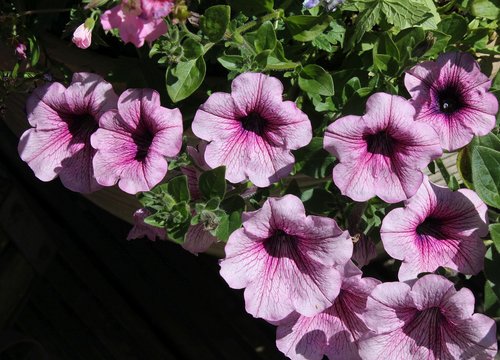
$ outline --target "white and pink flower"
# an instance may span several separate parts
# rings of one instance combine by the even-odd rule
[[[486,249],[481,237],[488,234],[488,226],[487,207],[474,191],[463,189],[454,192],[447,188],[433,184],[426,178],[417,193],[411,198],[405,202],[405,207],[394,209],[385,216],[381,229],[381,236],[385,249],[390,256],[403,261],[399,271],[399,280],[415,279],[419,273],[435,271],[440,265],[469,275],[476,274],[483,269]]]
[[[87,22],[84,23],[77,27],[73,34],[72,42],[78,47],[82,49],[86,49],[87,48],[91,45],[92,35],[92,29],[88,27],[87,26]]]
[[[360,342],[360,355],[363,360],[397,360],[406,359],[425,360],[486,359],[494,359],[497,352],[496,325],[494,320],[482,314],[474,314],[474,296],[470,290],[463,288],[457,291],[453,283],[442,276],[430,274],[419,279],[411,286],[405,283],[388,282],[378,285],[368,298],[363,318],[366,324],[375,333]]]
[[[498,108],[498,101],[493,93],[488,92],[491,86],[491,82],[486,75],[482,74],[478,64],[470,54],[466,53],[453,52],[440,55],[436,61],[428,61],[417,65],[408,71],[405,77],[405,85],[412,98],[411,102],[417,110],[416,117],[417,121],[428,124],[434,128],[438,134],[443,148],[450,151],[456,150],[468,144],[472,139],[474,135],[481,136],[486,135],[495,127]]]
[[[100,118],[107,111],[117,107],[117,96],[114,92],[111,85],[96,74],[84,73],[74,73],[72,82],[68,88],[57,82],[45,85],[36,89],[27,101],[28,121],[33,128],[26,131],[21,137],[18,149],[20,156],[31,168],[39,179],[43,181],[50,181],[58,176],[63,184],[70,190],[85,193],[95,191],[101,188],[95,178],[92,162],[95,152],[90,143],[90,137],[97,130]]]
[[[296,103],[282,100],[283,86],[279,79],[258,73],[244,73],[233,80],[231,94],[218,92],[212,94],[196,113],[192,126],[193,132],[200,138],[209,142],[205,154],[205,161],[211,168],[226,165],[226,179],[235,184],[248,179],[259,187],[266,187],[291,173],[294,162],[294,157],[291,152],[308,144],[312,137],[311,124],[307,115],[297,108]]]
[[[437,135],[431,127],[425,124],[414,121],[415,110],[411,104],[402,97],[381,93],[376,93],[369,98],[366,105],[366,113],[362,116],[348,116],[338,119],[327,128],[324,140],[324,148],[335,156],[341,162],[333,169],[333,180],[342,193],[356,201],[365,201],[375,196],[379,197],[386,202],[394,203],[407,199],[415,194],[423,180],[423,174],[421,170],[427,166],[430,161],[439,157],[442,153]]]
[[[92,135],[91,142],[93,147],[97,150],[93,161],[97,182],[104,186],[111,186],[117,183],[121,190],[131,194],[150,190],[164,178],[168,169],[167,157],[175,157],[181,149],[183,128],[181,112],[177,109],[169,109],[161,106],[159,94],[155,91],[150,89],[128,89],[121,94],[118,101],[118,109],[107,112],[100,118],[100,128]]]
[[[361,278],[362,273],[350,260],[342,270],[343,276],[341,289],[332,306],[315,316],[307,317],[294,312],[278,323],[276,344],[279,350],[292,360],[321,360],[325,354],[331,360],[355,360],[359,359],[358,341],[370,331],[364,322],[362,317],[366,306],[367,297],[380,282],[372,278]]]
[[[341,273],[335,266],[341,266],[348,262],[352,254],[352,242],[347,231],[342,231],[333,219],[317,216],[306,216],[304,207],[300,199],[292,195],[287,195],[281,198],[269,198],[258,211],[243,213],[243,227],[232,233],[225,248],[226,256],[221,262],[221,275],[232,288],[238,289],[245,288],[244,293],[247,313],[271,321],[280,321],[294,311],[304,316],[314,316],[330,307],[338,294],[341,286]]]

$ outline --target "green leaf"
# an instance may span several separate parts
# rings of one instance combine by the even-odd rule
[[[323,148],[323,137],[314,137],[307,146],[293,152],[296,159],[295,170],[297,173],[299,172],[318,179],[328,176],[334,161],[334,157]]]
[[[211,199],[217,197],[221,199],[224,197],[226,190],[225,171],[225,167],[221,166],[212,170],[207,171],[202,174],[199,179],[199,189],[203,196],[207,199]]]
[[[168,193],[178,202],[186,202],[186,203],[190,201],[190,195],[188,185],[187,176],[183,175],[182,176],[178,176],[170,180],[167,184]]]
[[[499,251],[500,253],[500,224],[498,223],[494,224],[490,224],[489,229],[490,235],[493,242],[498,252]]]
[[[197,41],[191,38],[187,38],[182,44],[185,58],[189,60],[196,59],[203,55],[204,53],[204,49],[202,45]]]
[[[313,94],[317,94],[327,96],[334,96],[334,85],[332,77],[329,73],[324,70],[321,66],[313,64],[309,64],[304,67],[299,74],[298,83],[301,89],[307,93]]]
[[[200,18],[200,28],[204,34],[208,37],[211,42],[216,42],[223,38],[229,24],[230,20],[230,16],[231,8],[226,5],[214,5],[216,6],[209,7]]]
[[[203,81],[206,73],[206,64],[202,55],[198,59],[181,62],[168,69],[166,78],[167,84],[167,92],[173,102],[177,102],[187,98],[199,88]]]
[[[329,25],[332,19],[329,15],[326,14],[319,16],[297,15],[288,17],[285,19],[285,23],[290,33],[295,40],[303,42],[308,42],[313,40],[322,33]]]
[[[257,52],[261,52],[265,50],[274,50],[276,46],[277,40],[275,31],[273,26],[270,21],[266,21],[260,26],[258,30],[254,41],[254,45]]]
[[[498,299],[500,299],[500,273],[498,270],[500,267],[500,255],[495,246],[491,246],[486,252],[485,261],[485,267],[484,269],[485,275],[493,291]]]
[[[500,16],[500,0],[472,0],[471,7],[470,7],[472,15],[493,20],[498,20]]]
[[[443,18],[441,22],[438,25],[438,30],[442,32],[451,36],[450,41],[454,43],[460,41],[464,37],[467,32],[467,28],[468,24],[466,19],[458,14],[453,13],[448,16]]]
[[[489,205],[500,209],[500,196],[499,192],[500,188],[500,152],[483,146],[477,146],[473,148],[472,155],[472,173],[474,186],[477,193],[484,202]]]
[[[244,199],[240,196],[238,195],[234,195],[225,199],[220,203],[220,207],[225,211],[228,213],[237,212],[241,212],[245,210],[245,203]]]
[[[241,69],[245,63],[245,59],[242,56],[238,55],[224,55],[222,56],[221,56],[217,59],[222,66],[227,69],[232,71]]]
[[[240,11],[249,16],[258,15],[262,13],[268,12],[272,12],[274,7],[274,0],[227,0],[231,7],[236,13]]]
[[[326,190],[321,188],[312,188],[304,191],[301,196],[301,199],[304,204],[305,208],[309,211],[316,214],[323,214],[328,212],[335,208],[335,198],[333,194]]]

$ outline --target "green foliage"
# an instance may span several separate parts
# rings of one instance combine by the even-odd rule
[[[226,191],[225,171],[225,167],[221,166],[212,170],[207,171],[202,174],[199,179],[199,189],[202,195],[207,199],[216,198],[223,199]]]
[[[200,19],[200,28],[202,32],[206,35],[211,42],[216,42],[222,39],[226,31],[230,21],[230,12],[231,10],[229,6],[221,5],[217,5],[211,7],[207,9]]]
[[[170,67],[167,71],[166,79],[167,83],[167,92],[173,102],[178,102],[187,98],[195,92],[199,88],[203,81],[206,73],[206,64],[203,56],[201,56],[196,59],[180,62],[175,65]]]
[[[308,42],[312,41],[324,31],[329,25],[332,19],[328,14],[319,16],[299,15],[291,16],[285,19],[285,23],[290,33],[295,40],[302,42]]]
[[[314,64],[307,65],[300,71],[298,83],[301,89],[305,92],[309,94],[315,94],[327,96],[334,96],[334,85],[332,77],[329,73],[324,70],[321,66]]]
[[[489,205],[500,209],[500,151],[495,150],[484,146],[475,146],[472,151],[472,176],[475,190],[484,202]]]

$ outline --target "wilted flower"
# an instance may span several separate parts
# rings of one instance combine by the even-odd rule
[[[198,224],[189,226],[184,243],[182,245],[183,248],[193,254],[197,255],[198,253],[202,253],[208,250],[212,245],[218,241],[218,239],[210,233],[210,231],[206,229],[204,223],[200,223]]]
[[[294,163],[294,157],[290,151],[300,148],[308,144],[312,137],[311,124],[307,116],[298,108],[294,102],[282,100],[283,85],[278,79],[259,73],[244,73],[233,80],[231,94],[217,92],[212,94],[196,113],[192,126],[193,132],[200,138],[210,142],[205,153],[205,160],[210,167],[226,166],[226,180],[236,183],[249,179],[257,186],[266,187],[290,173]]]
[[[385,216],[381,229],[381,236],[385,249],[392,257],[403,261],[399,271],[399,280],[415,279],[420,272],[433,272],[440,266],[447,267],[465,274],[476,274],[483,269],[484,256],[486,251],[483,241],[479,238],[488,234],[487,207],[474,191],[463,189],[454,192],[446,187],[442,187],[429,182],[426,178],[417,193],[411,198],[405,202],[405,207],[395,209]]]
[[[20,42],[19,42],[16,47],[15,50],[16,55],[19,60],[24,60],[27,58],[26,51],[27,49],[25,44]]]
[[[292,360],[321,360],[325,354],[330,360],[350,360],[359,359],[358,340],[370,331],[361,319],[365,309],[367,297],[380,282],[372,278],[361,278],[362,273],[350,260],[343,270],[343,278],[340,292],[331,307],[312,317],[306,317],[294,312],[278,323],[276,344],[279,350]]]
[[[166,238],[166,230],[161,228],[150,225],[144,222],[144,219],[148,217],[151,213],[145,208],[140,208],[133,214],[134,225],[127,236],[127,240],[131,240],[146,237],[151,241],[155,241],[156,239],[165,240]]]
[[[35,128],[26,131],[21,137],[18,148],[21,158],[28,163],[38,178],[43,181],[50,181],[59,175],[64,186],[73,191],[88,193],[100,188],[94,177],[92,161],[95,152],[90,143],[90,137],[98,129],[98,121],[105,112],[116,107],[117,97],[110,84],[97,75],[88,73],[74,73],[72,82],[68,88],[59,83],[47,84],[36,89],[27,101],[28,122]]]
[[[182,116],[179,110],[161,107],[159,94],[155,91],[150,89],[128,89],[122,93],[118,101],[118,110],[113,110],[106,113],[100,118],[100,127],[91,138],[92,146],[97,150],[94,160],[95,177],[99,183],[105,186],[112,186],[118,182],[118,186],[125,192],[133,194],[142,191],[149,191],[165,177],[168,167],[166,157],[173,157],[177,155],[182,145]]]
[[[78,47],[82,49],[86,49],[87,48],[91,45],[92,33],[92,28],[87,27],[87,20],[86,22],[77,27],[73,35],[72,42]],[[93,20],[91,22],[93,25]]]
[[[146,18],[162,18],[168,15],[172,10],[175,4],[175,0],[141,0],[142,16]]]
[[[384,283],[377,286],[368,298],[364,318],[366,325],[376,333],[360,343],[360,352],[362,359],[371,360],[377,359],[384,360],[418,359],[435,360],[474,359],[494,359],[497,350],[496,329],[495,321],[481,314],[473,314],[475,298],[471,291],[465,288],[457,291],[452,282],[442,276],[430,274],[419,279],[411,286],[405,283]]]
[[[428,125],[414,121],[415,110],[408,101],[401,97],[382,93],[376,93],[369,98],[366,104],[366,113],[362,116],[348,116],[338,119],[327,128],[324,140],[325,149],[334,155],[341,162],[333,169],[333,180],[342,193],[356,201],[365,201],[376,195],[386,202],[393,203],[404,200],[415,194],[423,180],[423,174],[421,170],[426,167],[428,163],[442,154],[438,138],[434,130]]]
[[[428,124],[434,128],[438,134],[443,148],[450,151],[457,150],[470,142],[474,135],[483,136],[490,132],[495,126],[496,121],[495,116],[498,111],[498,101],[492,93],[488,92],[491,82],[486,75],[482,74],[478,64],[470,54],[454,52],[440,55],[436,62],[429,61],[419,64],[408,71],[405,77],[405,86],[412,97],[411,101],[417,111],[416,120]]]
[[[145,41],[152,42],[168,31],[167,25],[163,18],[150,17],[145,14],[141,8],[141,2],[138,0],[123,0],[120,4],[104,12],[101,16],[101,23],[104,30],[110,30],[114,28],[119,29],[121,39],[126,43],[130,42],[137,47],[142,47]],[[156,3],[161,1],[149,1],[147,5],[147,9],[154,11],[156,9],[155,6],[149,3]]]
[[[292,195],[287,195],[281,198],[269,198],[258,211],[243,213],[243,227],[232,233],[225,248],[226,258],[220,262],[222,276],[231,287],[237,289],[246,288],[244,293],[247,313],[272,321],[281,320],[294,311],[304,316],[314,316],[331,306],[340,289],[341,283],[341,274],[335,267],[346,263],[352,255],[352,243],[348,233],[341,230],[333,219],[317,216],[306,216],[304,207],[300,199]]]
[[[376,247],[375,243],[367,236],[363,234],[358,234],[353,241],[354,243],[352,260],[361,268],[369,264],[371,260],[377,257]]]
[[[199,178],[203,172],[203,171],[210,170],[204,159],[205,149],[206,151],[207,142],[201,141],[197,148],[191,146],[187,146],[186,150],[189,155],[193,161],[194,165],[185,166],[180,169],[183,174],[186,175],[191,198],[193,200],[197,200],[201,198],[201,193],[200,193],[198,184]]]

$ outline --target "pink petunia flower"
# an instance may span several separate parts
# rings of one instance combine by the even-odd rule
[[[452,283],[443,276],[430,274],[419,279],[411,286],[405,283],[384,283],[377,286],[367,300],[364,318],[366,325],[376,333],[360,343],[360,353],[362,358],[368,360],[399,360],[403,359],[426,360],[485,359],[494,359],[497,350],[496,327],[494,320],[481,314],[473,314],[475,300],[471,291],[465,288],[457,291]]]
[[[145,208],[140,208],[133,214],[134,225],[127,236],[127,240],[139,239],[145,237],[154,242],[157,239],[166,240],[166,233],[165,229],[164,229],[150,225],[144,222],[144,219],[148,217],[151,213]]]
[[[82,49],[84,49],[88,48],[91,44],[92,34],[92,30],[87,27],[86,28],[86,23],[84,23],[79,26],[76,29],[73,34],[72,42],[78,47]]]
[[[159,94],[151,89],[128,89],[122,93],[118,101],[118,110],[113,110],[106,113],[100,118],[100,127],[92,136],[91,141],[92,145],[97,151],[93,162],[97,181],[103,186],[111,186],[118,183],[119,188],[128,193],[133,194],[142,191],[149,191],[165,177],[168,167],[166,157],[175,157],[181,149],[183,128],[182,121],[182,116],[179,110],[161,107]]]
[[[486,75],[482,74],[478,64],[470,54],[454,52],[440,55],[436,62],[429,61],[419,64],[408,71],[405,77],[405,85],[412,98],[411,102],[417,110],[416,120],[431,125],[438,133],[442,147],[447,150],[454,151],[468,144],[472,139],[474,135],[483,136],[490,132],[495,126],[496,121],[495,116],[498,111],[498,101],[492,93],[488,92],[491,82]]]
[[[295,159],[290,151],[300,148],[308,144],[312,137],[311,124],[307,116],[298,108],[294,102],[282,100],[283,86],[279,79],[258,73],[244,73],[233,80],[231,93],[213,93],[196,113],[192,126],[193,132],[200,138],[210,142],[205,153],[205,160],[210,167],[226,166],[226,179],[235,184],[248,179],[260,187],[266,187],[291,173]]]
[[[381,236],[385,249],[390,256],[403,261],[399,271],[399,280],[415,279],[420,272],[433,272],[440,266],[447,267],[465,274],[478,274],[483,268],[486,249],[480,237],[488,234],[488,226],[487,207],[474,191],[463,189],[454,192],[447,188],[433,184],[426,178],[417,193],[411,198],[405,202],[405,207],[395,209],[385,216],[381,229]]]
[[[341,162],[333,169],[333,180],[342,193],[356,201],[365,201],[376,195],[386,202],[395,203],[406,199],[415,194],[423,180],[422,168],[426,167],[428,163],[442,154],[438,138],[434,130],[428,125],[414,121],[415,110],[408,101],[401,97],[382,93],[376,93],[369,98],[366,104],[366,113],[362,116],[348,116],[338,119],[327,128],[324,140],[324,148],[335,156]]]
[[[365,309],[367,297],[381,281],[371,278],[361,278],[362,273],[352,262],[348,262],[343,271],[342,287],[332,306],[317,315],[310,317],[306,317],[294,312],[278,323],[276,344],[279,350],[292,360],[321,360],[325,354],[330,360],[350,360],[359,359],[358,341],[370,331],[366,326],[362,318]]]
[[[172,10],[175,4],[175,0],[141,0],[142,16],[149,18],[162,18],[168,15]]]
[[[209,230],[206,229],[204,223],[200,223],[196,225],[190,225],[186,234],[186,237],[182,247],[186,250],[195,255],[205,252],[215,243],[219,240],[211,234]]]
[[[358,237],[357,241],[354,242],[352,260],[361,268],[369,264],[371,260],[375,259],[377,255],[376,246],[374,242],[367,236],[361,233]]]
[[[119,29],[121,39],[126,43],[130,42],[137,47],[142,47],[145,41],[152,42],[168,31],[166,22],[161,18],[150,17],[145,14],[141,8],[141,2],[138,0],[123,0],[120,4],[104,12],[101,16],[101,22],[103,29],[107,31],[114,28]]]
[[[28,121],[33,128],[26,131],[21,137],[18,149],[20,156],[31,168],[39,179],[43,181],[49,181],[59,176],[64,186],[73,191],[87,193],[98,190],[102,187],[96,182],[92,165],[92,160],[95,152],[90,143],[90,137],[98,127],[98,121],[106,111],[116,108],[117,96],[114,92],[111,85],[96,74],[84,73],[75,73],[68,89],[58,82],[45,85],[36,89],[27,101]]]
[[[25,44],[20,42],[19,42],[16,47],[15,49],[15,53],[18,59],[21,60],[26,60],[27,58],[27,53],[26,55],[27,48]]]
[[[246,288],[244,293],[247,313],[271,321],[280,321],[294,311],[305,316],[314,316],[331,306],[340,289],[341,283],[341,274],[335,267],[346,263],[352,255],[352,242],[347,231],[342,231],[333,219],[317,216],[306,216],[304,207],[300,199],[292,195],[287,195],[281,198],[269,198],[259,210],[243,213],[243,227],[232,233],[225,248],[226,258],[220,262],[221,275],[231,287],[237,289]]]

